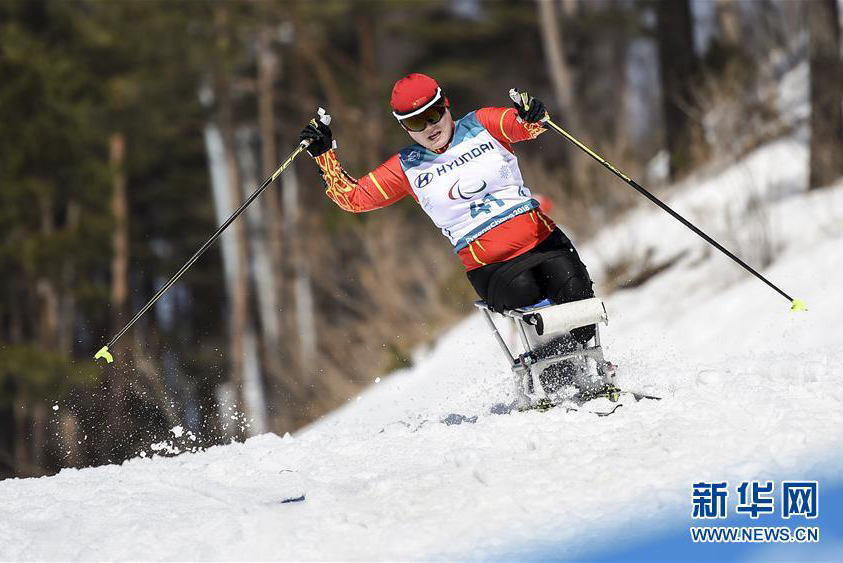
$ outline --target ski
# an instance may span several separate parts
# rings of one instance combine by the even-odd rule
[[[535,404],[519,410],[523,411],[536,410],[542,412],[559,407],[565,408],[567,412],[589,412],[601,417],[609,416],[617,411],[624,404],[618,401],[623,397],[631,397],[637,402],[644,400],[661,400],[661,397],[622,389],[612,384],[608,384],[597,390],[581,390],[572,396],[554,399],[546,397],[538,400]],[[608,400],[610,404],[603,408],[589,408],[589,404],[601,399]]]
[[[616,403],[610,408],[600,410],[588,408],[584,404],[580,404],[567,400],[565,401],[555,402],[548,399],[541,399],[535,405],[519,410],[521,412],[535,411],[544,412],[557,408],[564,408],[566,412],[587,412],[602,417],[608,416],[616,412],[624,403]]]

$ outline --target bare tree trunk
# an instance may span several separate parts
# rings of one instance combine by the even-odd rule
[[[21,473],[23,468],[29,465],[29,457],[27,453],[27,447],[26,438],[28,431],[28,412],[26,403],[22,397],[18,396],[14,401],[13,408],[14,425],[15,429],[14,433],[15,439],[13,453],[13,462],[16,473]]]
[[[574,131],[578,129],[576,122],[578,117],[574,109],[571,73],[566,60],[561,34],[559,19],[556,9],[555,0],[536,0],[537,4],[541,35],[547,69],[552,83],[557,104],[562,110],[566,112],[565,119]]]
[[[45,277],[37,280],[36,287],[36,292],[38,299],[38,322],[37,333],[39,344],[46,350],[56,350],[58,344],[59,322],[59,300],[53,281]],[[30,438],[27,458],[27,462],[39,468],[43,469],[45,465],[45,452],[47,444],[47,425],[46,409],[43,398],[32,398],[27,407],[29,418],[29,426]],[[54,203],[51,197],[44,197],[41,201],[41,229],[44,236],[53,235],[55,231],[54,214]]]
[[[74,349],[73,338],[75,328],[76,306],[76,301],[74,293],[74,286],[76,269],[74,260],[69,257],[65,260],[62,270],[62,287],[59,299],[58,349],[69,357],[73,356]],[[59,431],[62,450],[66,455],[67,466],[80,467],[85,463],[85,457],[79,442],[79,423],[76,414],[66,408],[60,415]],[[79,205],[73,201],[69,201],[67,207],[67,222],[66,227],[70,232],[74,232],[78,226],[81,212]],[[127,231],[127,224],[123,230]]]
[[[563,114],[556,119],[563,119],[566,127],[577,134],[582,135],[579,116],[573,94],[572,74],[568,65],[562,40],[560,20],[556,8],[556,0],[536,0],[543,48],[545,55],[546,68],[552,84],[557,106]],[[565,144],[566,157],[571,166],[574,178],[581,178],[585,162],[575,147]],[[575,7],[571,2],[565,5],[566,14],[573,11]]]
[[[330,106],[331,112],[340,115],[349,115],[348,108],[341,94],[342,90],[339,85],[330,66],[326,61],[324,56],[316,48],[317,42],[311,38],[304,32],[296,43],[299,53],[302,57],[310,66],[325,92]]]
[[[65,411],[60,414],[59,423],[59,431],[62,451],[65,456],[67,464],[72,467],[80,467],[84,462],[79,442],[79,426],[77,418],[72,412]]]
[[[245,347],[244,343],[248,320],[248,251],[243,221],[236,221],[228,228],[234,241],[235,255],[235,271],[234,282],[230,295],[229,310],[230,348],[232,368],[232,380],[235,387],[237,410],[249,417],[242,396],[245,377]],[[240,200],[239,177],[235,152],[234,127],[231,104],[227,93],[222,91],[217,93],[222,97],[220,114],[221,128],[229,194],[229,198],[234,208]]]
[[[622,155],[626,150],[629,133],[629,121],[626,109],[626,103],[629,90],[627,75],[629,40],[624,36],[617,36],[612,39],[612,71],[615,96],[614,107],[617,108],[613,122],[614,128],[614,154]]]
[[[810,172],[809,184],[810,188],[827,186],[843,175],[843,111],[840,106],[843,101],[843,63],[840,52],[840,33],[837,0],[812,0],[808,5],[808,17],[810,40],[810,79],[811,113]]]
[[[379,19],[371,13],[371,9],[367,4],[366,9],[360,9],[356,16],[356,28],[358,41],[360,48],[360,72],[363,94],[363,121],[362,125],[363,151],[364,164],[367,169],[373,168],[379,164],[379,151],[383,123],[381,117],[383,113],[378,95],[378,75],[377,44]]]
[[[111,270],[112,278],[110,300],[112,307],[112,318],[115,328],[121,328],[125,321],[126,309],[128,302],[128,263],[129,259],[128,230],[128,209],[126,179],[124,167],[125,153],[125,137],[121,132],[116,132],[111,135],[109,147],[109,159],[112,176],[112,196],[111,209],[115,224],[115,228],[112,239],[113,252],[111,264]]]
[[[122,132],[116,132],[111,135],[109,145],[109,157],[112,179],[112,192],[111,209],[115,224],[112,241],[111,282],[110,298],[111,308],[111,320],[113,331],[119,330],[125,323],[128,303],[128,263],[129,259],[128,230],[128,208],[124,165],[125,155],[125,138]],[[107,420],[111,442],[109,449],[116,447],[125,434],[126,424],[124,409],[127,384],[125,371],[113,369],[107,371],[106,381],[108,405]],[[113,354],[118,355],[124,352],[125,346],[119,342],[115,344]]]
[[[59,299],[53,283],[47,279],[43,278],[38,280],[36,288],[39,300],[39,341],[44,350],[57,350],[59,325]],[[28,405],[28,412],[31,418],[29,427],[31,434],[29,448],[30,455],[28,460],[35,466],[44,469],[45,450],[47,445],[46,430],[47,419],[44,404],[45,398],[32,398]]]
[[[73,354],[73,337],[75,326],[76,301],[73,289],[76,275],[75,261],[71,257],[67,257],[62,269],[62,290],[60,300],[59,337],[58,348],[70,356]],[[78,226],[81,212],[79,204],[72,201],[67,204],[67,228],[70,232],[74,232]]]
[[[245,377],[245,341],[248,319],[248,250],[243,221],[234,221],[224,236],[233,238],[234,256],[234,273],[229,296],[229,324],[230,336],[231,378],[235,396],[234,401],[236,410],[248,419],[251,417],[243,397]],[[216,68],[215,88],[219,111],[219,121],[225,170],[225,182],[232,209],[241,201],[240,182],[236,157],[235,126],[229,84],[225,69]],[[218,56],[224,61],[227,57],[230,45],[228,14],[227,7],[223,4],[217,6],[215,17]],[[242,425],[235,428],[235,435],[242,439],[245,434]]]
[[[315,360],[317,345],[317,338],[314,318],[315,314],[310,277],[309,265],[303,249],[301,212],[299,198],[299,187],[295,169],[291,167],[285,174],[283,195],[285,226],[293,270],[294,281],[295,317],[295,330],[299,337],[299,363],[303,374],[310,374]]]
[[[266,211],[261,205],[253,205],[243,213],[241,220],[246,221],[248,249],[251,265],[251,279],[256,290],[257,302],[257,316],[248,320],[245,344],[244,400],[252,417],[248,435],[254,435],[268,431],[266,414],[267,406],[262,375],[262,366],[275,377],[281,368],[279,317],[270,253],[267,242]],[[253,130],[243,128],[237,134],[237,156],[244,192],[260,184],[258,166],[253,147]],[[260,332],[255,324],[258,317],[261,321]]]
[[[565,17],[571,17],[575,15],[579,9],[579,5],[577,0],[562,0],[562,10]]]
[[[261,168],[263,178],[269,177],[277,167],[279,157],[276,140],[275,105],[274,89],[279,67],[278,57],[272,52],[269,37],[269,28],[263,28],[258,35],[257,53],[258,57],[258,75],[257,86],[261,149]],[[276,317],[269,328],[275,348],[280,347],[280,300],[282,295],[283,273],[283,250],[279,182],[264,193],[268,243],[272,272],[272,278],[277,308],[273,313]]]
[[[266,232],[271,266],[272,305],[263,305],[272,309],[262,312],[264,336],[263,354],[269,379],[277,385],[283,382],[287,372],[292,372],[284,357],[284,350],[291,348],[290,343],[283,341],[297,338],[296,334],[287,329],[284,318],[286,313],[285,279],[284,228],[282,223],[281,196],[283,176],[264,194],[266,201],[264,212],[267,228]],[[262,176],[267,177],[275,171],[279,160],[276,131],[275,98],[275,86],[280,74],[280,61],[278,55],[271,50],[270,28],[263,28],[259,34],[257,47],[258,65],[257,91],[260,128]],[[282,428],[273,424],[273,429],[280,432]],[[287,335],[287,339],[282,339],[282,335]]]
[[[670,155],[669,164],[671,178],[676,179],[693,169],[702,159],[705,153],[705,146],[701,124],[693,119],[691,110],[693,82],[697,72],[697,60],[693,48],[692,22],[689,0],[659,0],[657,7],[657,25],[662,91],[662,101],[665,117],[665,125],[668,149]]]
[[[231,199],[231,192],[227,157],[222,136],[217,126],[209,124],[205,129],[205,138],[211,177],[211,185],[213,194],[217,223],[222,224],[235,208],[235,204]],[[229,315],[229,337],[230,351],[232,354],[235,346],[232,321],[234,314],[234,295],[238,277],[237,245],[234,233],[229,230],[221,236],[220,246],[221,250]],[[218,405],[221,410],[220,420],[220,429],[228,437],[234,437],[230,420],[230,413],[223,410],[229,405],[240,411],[239,399],[240,391],[236,384],[242,379],[242,370],[232,373],[230,384],[226,383],[219,385],[215,393],[217,399],[225,398],[225,405],[218,399]],[[231,358],[232,369],[235,369],[235,359]],[[242,360],[237,366],[242,366]],[[238,347],[243,348],[242,343]]]
[[[722,40],[725,45],[732,47],[739,45],[741,40],[741,30],[740,21],[737,4],[735,0],[716,0],[716,4],[715,9],[718,26],[722,36]]]
[[[329,53],[325,53],[325,48],[330,47],[312,36],[308,29],[307,23],[301,20],[298,11],[294,9],[289,13],[295,26],[296,34],[295,48],[300,59],[300,63],[304,63],[309,73],[313,74],[327,98],[329,112],[335,115],[340,115],[344,117],[343,121],[351,128],[359,125],[360,112],[351,111],[344,99],[342,94],[343,90],[336,78],[335,73],[328,61],[345,55],[335,48]],[[345,159],[355,161],[359,159],[361,148],[358,144],[348,143],[344,153]]]
[[[56,350],[58,345],[59,311],[59,302],[57,293],[52,282],[44,278],[38,280],[36,287],[36,291],[39,298],[39,340],[44,349],[49,350]]]
[[[260,240],[253,240],[254,253],[250,253],[246,227],[250,223],[262,220],[259,208],[252,207],[222,235],[222,253],[229,307],[229,331],[232,371],[230,384],[220,389],[221,397],[237,411],[234,421],[226,412],[222,420],[228,436],[242,438],[265,430],[266,406],[255,326],[249,317],[248,287],[249,283],[249,255],[254,254],[256,266],[267,254]],[[212,185],[218,222],[223,223],[244,198],[240,190],[241,176],[238,164],[238,143],[233,121],[233,113],[225,79],[218,76],[217,84],[220,107],[219,111],[220,129],[209,125],[206,129],[206,142],[211,168]],[[245,167],[252,167],[250,183],[254,184],[254,158],[250,164],[243,159]],[[261,291],[261,297],[272,296],[271,286],[268,291]],[[259,283],[260,291],[265,288]]]
[[[31,441],[32,461],[33,465],[42,469],[46,468],[45,460],[47,445],[47,427],[48,421],[47,408],[42,400],[37,400],[31,405]]]
[[[46,278],[38,278],[35,289],[39,300],[37,333],[41,346],[48,350],[55,350],[58,343],[59,311],[57,294],[53,281]],[[51,197],[46,196],[40,199],[41,223],[41,231],[44,236],[53,235],[55,231],[54,216],[54,202]]]

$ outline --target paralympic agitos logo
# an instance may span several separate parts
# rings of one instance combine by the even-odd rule
[[[487,186],[486,181],[482,181],[482,185],[478,189],[471,191],[467,191],[463,192],[459,185],[459,179],[449,188],[448,195],[449,199],[454,200],[458,199],[454,194],[454,190],[456,187],[456,192],[459,198],[465,200],[469,200],[473,198],[473,195],[477,194],[485,190]]]

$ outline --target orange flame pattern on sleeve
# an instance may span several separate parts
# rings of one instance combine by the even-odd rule
[[[534,139],[546,131],[542,123],[528,123],[524,122],[523,126],[529,136],[529,139]]]
[[[361,212],[366,210],[360,206],[356,205],[353,198],[349,194],[355,190],[358,183],[357,179],[350,176],[344,169],[337,158],[334,150],[331,150],[315,158],[321,170],[326,184],[326,194],[341,208],[350,212]]]

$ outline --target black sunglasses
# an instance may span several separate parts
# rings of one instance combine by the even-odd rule
[[[443,103],[439,103],[431,106],[419,114],[400,119],[399,122],[405,130],[413,132],[420,132],[424,130],[428,124],[437,124],[442,118],[448,107]]]

